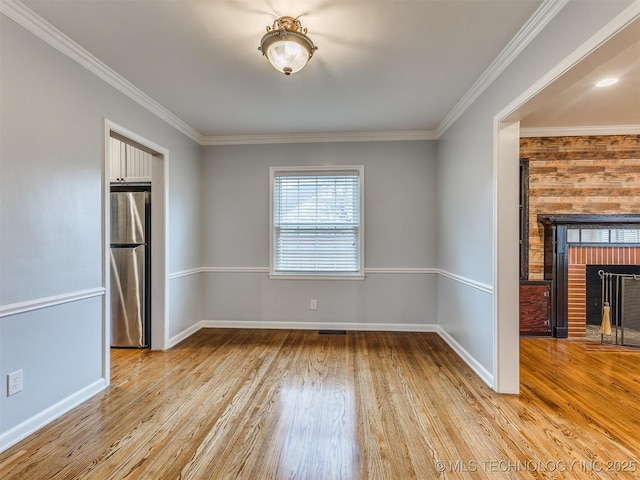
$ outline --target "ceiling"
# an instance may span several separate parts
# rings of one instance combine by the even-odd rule
[[[520,122],[522,128],[606,126],[640,126],[640,21],[636,21],[609,43],[586,58],[572,71],[567,72],[565,76],[569,77],[559,92],[540,102],[535,102],[536,108]],[[609,87],[599,88],[595,83],[607,78],[616,78],[619,82]],[[564,83],[562,79],[557,83]]]
[[[194,130],[199,137],[211,140],[227,137],[341,134],[359,132],[418,132],[437,135],[460,104],[487,79],[525,25],[529,25],[551,2],[539,0],[472,0],[426,1],[300,0],[140,1],[24,0],[23,4]],[[257,49],[260,39],[276,17],[284,15],[298,16],[319,49],[303,71],[287,77],[275,71]],[[561,106],[557,98],[531,113],[528,123],[532,126],[548,125],[592,124],[592,113],[602,113],[603,99],[591,96],[591,78],[564,91]],[[638,44],[610,59],[612,65],[635,64],[628,72],[640,86]],[[636,117],[625,117],[624,124],[640,124],[640,107]],[[621,120],[613,110],[606,120],[615,124]]]

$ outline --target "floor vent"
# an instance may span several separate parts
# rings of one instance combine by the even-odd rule
[[[319,330],[319,334],[324,335],[346,335],[346,330]]]

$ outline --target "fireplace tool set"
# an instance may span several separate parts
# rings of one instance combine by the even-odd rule
[[[600,329],[601,343],[605,343],[624,346],[640,347],[640,275],[610,273],[599,269],[598,273],[602,282],[602,323]]]

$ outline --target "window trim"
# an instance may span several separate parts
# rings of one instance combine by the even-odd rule
[[[269,272],[269,279],[296,280],[365,280],[365,259],[364,230],[365,226],[364,179],[364,165],[327,165],[325,166],[276,166],[269,167]],[[275,250],[274,205],[274,191],[275,177],[284,172],[291,175],[297,172],[310,175],[315,172],[319,174],[357,172],[359,179],[359,226],[358,231],[359,253],[359,270],[355,272],[340,272],[332,273],[324,272],[315,274],[311,272],[298,273],[292,272],[280,273],[275,271]]]

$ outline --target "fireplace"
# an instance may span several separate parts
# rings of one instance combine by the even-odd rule
[[[640,247],[570,246],[568,250],[568,276],[567,283],[568,297],[567,302],[568,338],[584,338],[587,333],[587,325],[600,325],[602,320],[602,300],[601,281],[597,272],[601,270],[611,273],[626,274],[640,274]]]
[[[544,226],[544,279],[551,282],[551,314],[552,336],[560,338],[586,338],[587,322],[596,322],[593,312],[588,316],[587,309],[597,309],[598,305],[591,305],[598,300],[587,301],[587,265],[600,266],[635,266],[640,269],[640,215],[597,215],[570,214],[566,215],[538,215],[538,219]],[[633,274],[640,270],[631,270]]]

